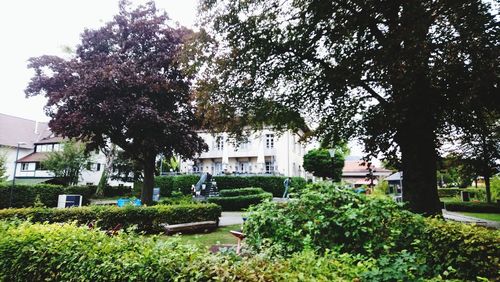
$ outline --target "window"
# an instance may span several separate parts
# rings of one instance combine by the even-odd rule
[[[222,163],[220,162],[215,162],[213,166],[213,174],[216,175],[221,174],[223,171],[222,167]]]
[[[247,141],[237,144],[236,149],[235,147],[236,151],[244,151],[248,150],[250,146],[250,142],[248,141]]]
[[[60,144],[54,144],[53,147],[53,151],[60,151]]]
[[[29,163],[21,163],[21,171],[28,171],[29,169]]]
[[[203,164],[201,162],[197,161],[195,161],[192,167],[192,171],[196,173],[199,172],[203,172]]]
[[[242,173],[249,173],[250,171],[250,166],[249,162],[239,162],[237,166],[237,172]]]
[[[35,170],[47,170],[43,165],[41,162],[36,162],[35,165]]]
[[[274,134],[266,134],[266,148],[270,149],[273,148],[274,148]]]
[[[274,162],[268,161],[266,161],[265,164],[265,172],[268,173],[274,173]]]
[[[94,163],[88,162],[86,166],[86,170],[93,171],[100,171],[101,165],[100,163]]]
[[[223,136],[217,136],[215,142],[215,144],[216,150],[221,151],[222,151],[224,147],[224,143]]]

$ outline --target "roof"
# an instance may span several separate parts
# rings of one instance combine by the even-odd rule
[[[363,166],[363,161],[359,160],[346,160],[342,171],[344,173],[362,173],[367,174],[368,172],[368,168],[367,170],[366,162]],[[376,172],[381,173],[391,173],[391,171],[384,168],[379,167],[371,166],[374,173]]]
[[[19,142],[25,142],[27,145],[20,145],[21,148],[33,148],[35,143],[51,135],[52,134],[50,130],[47,122],[39,122],[32,120],[22,118],[0,113],[0,145],[13,147],[17,147]]]
[[[392,174],[386,178],[385,179],[385,180],[390,181],[400,181],[402,178],[402,172],[397,172],[393,174]]]
[[[36,153],[32,153],[18,160],[18,163],[23,163],[36,162],[40,162],[46,159],[47,157],[47,152],[34,152]]]
[[[60,143],[66,140],[65,138],[57,136],[53,137],[48,137],[41,140],[35,143],[36,144],[45,144]]]

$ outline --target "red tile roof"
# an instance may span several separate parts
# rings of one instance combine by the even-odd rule
[[[45,152],[35,152],[37,153],[32,153],[18,160],[18,163],[25,163],[36,162],[40,162],[46,159],[47,157],[47,153]]]
[[[21,148],[33,148],[35,143],[43,139],[48,137],[52,134],[48,126],[48,122],[35,122],[37,121],[21,118],[0,113],[0,145],[13,147],[17,146],[18,142],[25,142],[27,145],[20,145]]]

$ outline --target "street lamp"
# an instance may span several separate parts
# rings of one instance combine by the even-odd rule
[[[9,207],[12,207],[12,199],[13,189],[15,185],[15,182],[17,167],[19,153],[20,145],[25,145],[28,143],[22,142],[18,142],[17,144],[16,157],[15,161],[14,172],[13,176],[12,185],[10,190]]]

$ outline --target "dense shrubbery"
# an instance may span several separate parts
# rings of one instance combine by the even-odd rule
[[[173,224],[202,221],[218,221],[221,211],[220,207],[214,204],[187,204],[183,205],[160,205],[149,207],[138,207],[128,206],[123,208],[106,206],[59,209],[51,208],[34,208],[8,209],[0,210],[0,219],[12,219],[17,218],[23,220],[29,220],[33,222],[71,222],[75,221],[79,224],[87,224],[93,221],[99,227],[103,229],[110,229],[120,224],[124,227],[135,225],[137,226],[138,231],[153,232],[161,232],[162,228],[158,225],[164,223]]]
[[[34,185],[16,185],[13,190],[12,196],[12,207],[28,207],[33,206],[38,196],[42,204],[48,207],[57,207],[58,195],[63,194],[77,194],[83,196],[83,205],[88,205],[90,198],[96,193],[96,186],[89,185],[73,186],[64,187],[59,185],[41,184]],[[109,197],[130,195],[131,191],[131,188],[126,186],[111,186],[107,185],[104,191],[104,196]],[[12,187],[8,184],[0,184],[0,208],[5,208],[9,207],[10,188]]]
[[[493,203],[473,202],[462,202],[456,201],[458,202],[446,202],[445,205],[446,210],[451,211],[477,212],[482,213],[480,212],[487,213],[500,213],[500,205],[498,204]]]
[[[320,256],[311,251],[292,254],[289,258],[270,258],[266,256],[253,256],[249,258],[242,258],[231,255],[214,255],[196,248],[179,244],[178,239],[161,240],[157,237],[146,237],[121,233],[117,236],[110,237],[101,232],[71,225],[56,225],[0,222],[0,281],[7,281],[136,281],[261,281],[357,281],[361,279],[367,281],[385,281],[390,280],[413,281],[418,268],[412,256],[406,253],[396,254],[398,259],[365,259],[355,255],[330,252]]]
[[[463,190],[459,188],[438,188],[438,195],[440,198],[443,197],[451,197],[460,196],[460,192]]]
[[[272,199],[272,193],[263,192],[265,193],[246,195],[226,197],[210,197],[206,199],[210,203],[214,203],[222,207],[222,210],[227,211],[240,211],[249,207],[253,205],[256,205],[268,200]]]
[[[267,192],[271,193],[276,197],[282,197],[284,190],[283,184],[285,177],[277,176],[214,176],[215,181],[217,182],[217,186],[219,190],[250,187],[260,187]],[[179,175],[177,176],[160,176],[155,178],[155,186],[160,188],[160,194],[164,196],[169,196],[172,192],[177,191],[181,192],[186,195],[191,193],[191,185],[196,184],[201,177],[198,175]],[[291,186],[291,191],[299,191],[304,189],[306,185],[306,181],[300,177],[292,177]]]
[[[247,243],[252,250],[285,256],[305,250],[312,249],[322,253],[328,250],[335,250],[361,256],[368,260],[373,258],[390,266],[406,261],[410,265],[415,265],[413,274],[419,277],[432,277],[445,271],[450,267],[456,270],[453,277],[473,279],[477,276],[494,278],[498,276],[500,257],[500,232],[486,230],[481,228],[427,219],[404,210],[392,201],[376,198],[369,198],[332,186],[313,185],[310,191],[305,192],[297,199],[292,199],[288,204],[269,202],[250,209],[249,217],[245,224],[245,233],[247,233]],[[388,270],[381,267],[380,271]]]
[[[232,189],[222,190],[220,192],[220,196],[223,197],[231,197],[238,196],[251,195],[260,194],[265,192],[262,188],[256,187],[249,187],[247,188]]]

